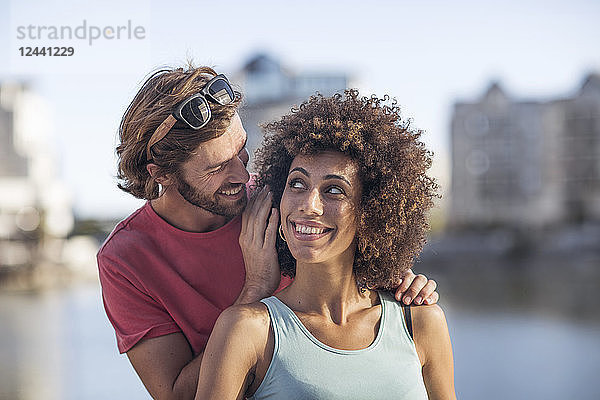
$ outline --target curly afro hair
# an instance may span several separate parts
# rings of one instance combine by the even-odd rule
[[[257,151],[255,164],[258,175],[256,182],[257,187],[269,185],[273,194],[273,202],[278,207],[285,187],[290,166],[294,158],[300,154],[314,154],[324,151],[338,151],[350,157],[358,166],[362,189],[362,196],[358,211],[357,246],[353,268],[359,288],[372,288],[393,289],[404,271],[410,268],[425,244],[428,226],[427,211],[432,207],[438,186],[426,173],[432,162],[432,154],[419,139],[423,132],[410,127],[410,121],[401,118],[399,106],[387,96],[382,99],[375,97],[359,97],[358,90],[345,90],[344,95],[338,94],[331,97],[313,96],[279,120],[262,126],[266,133],[262,147]],[[278,237],[277,248],[281,270],[284,275],[294,277],[296,264],[285,242]]]

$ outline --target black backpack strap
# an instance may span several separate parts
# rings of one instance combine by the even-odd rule
[[[406,305],[402,304],[403,313],[405,322],[409,333],[411,338],[414,339],[413,335],[412,322],[411,309],[410,305]]]

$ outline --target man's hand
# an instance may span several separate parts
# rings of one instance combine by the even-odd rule
[[[246,272],[246,278],[244,287],[236,303],[250,303],[273,294],[279,285],[281,277],[277,254],[275,247],[279,214],[277,210],[271,207],[272,203],[272,195],[267,185],[259,192],[252,196],[242,216],[242,226],[239,241],[243,254]]]
[[[396,300],[401,301],[405,304],[410,304],[419,305],[424,304],[429,305],[437,303],[439,299],[439,295],[435,290],[438,284],[433,280],[428,280],[426,276],[421,274],[415,275],[411,269],[408,269],[404,274],[395,294]]]

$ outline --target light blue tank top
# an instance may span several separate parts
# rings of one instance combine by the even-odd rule
[[[366,348],[358,350],[343,350],[330,347],[316,339],[301,322],[291,309],[274,296],[261,300],[267,306],[274,333],[274,354],[263,381],[251,399],[257,400],[266,399],[321,399],[325,400],[346,399],[404,399],[408,400],[427,399],[427,395],[423,381],[420,362],[413,341],[408,332],[403,316],[401,305],[388,293],[379,292],[382,309],[379,331],[373,343]]]

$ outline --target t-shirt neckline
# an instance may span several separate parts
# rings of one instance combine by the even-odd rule
[[[232,229],[236,227],[236,223],[241,219],[241,215],[236,216],[219,228],[215,230],[207,232],[191,232],[180,229],[170,224],[159,215],[153,208],[150,201],[147,201],[143,208],[145,212],[153,222],[163,229],[167,230],[172,233],[189,237],[189,236],[207,238],[215,236],[219,236],[230,231]]]

